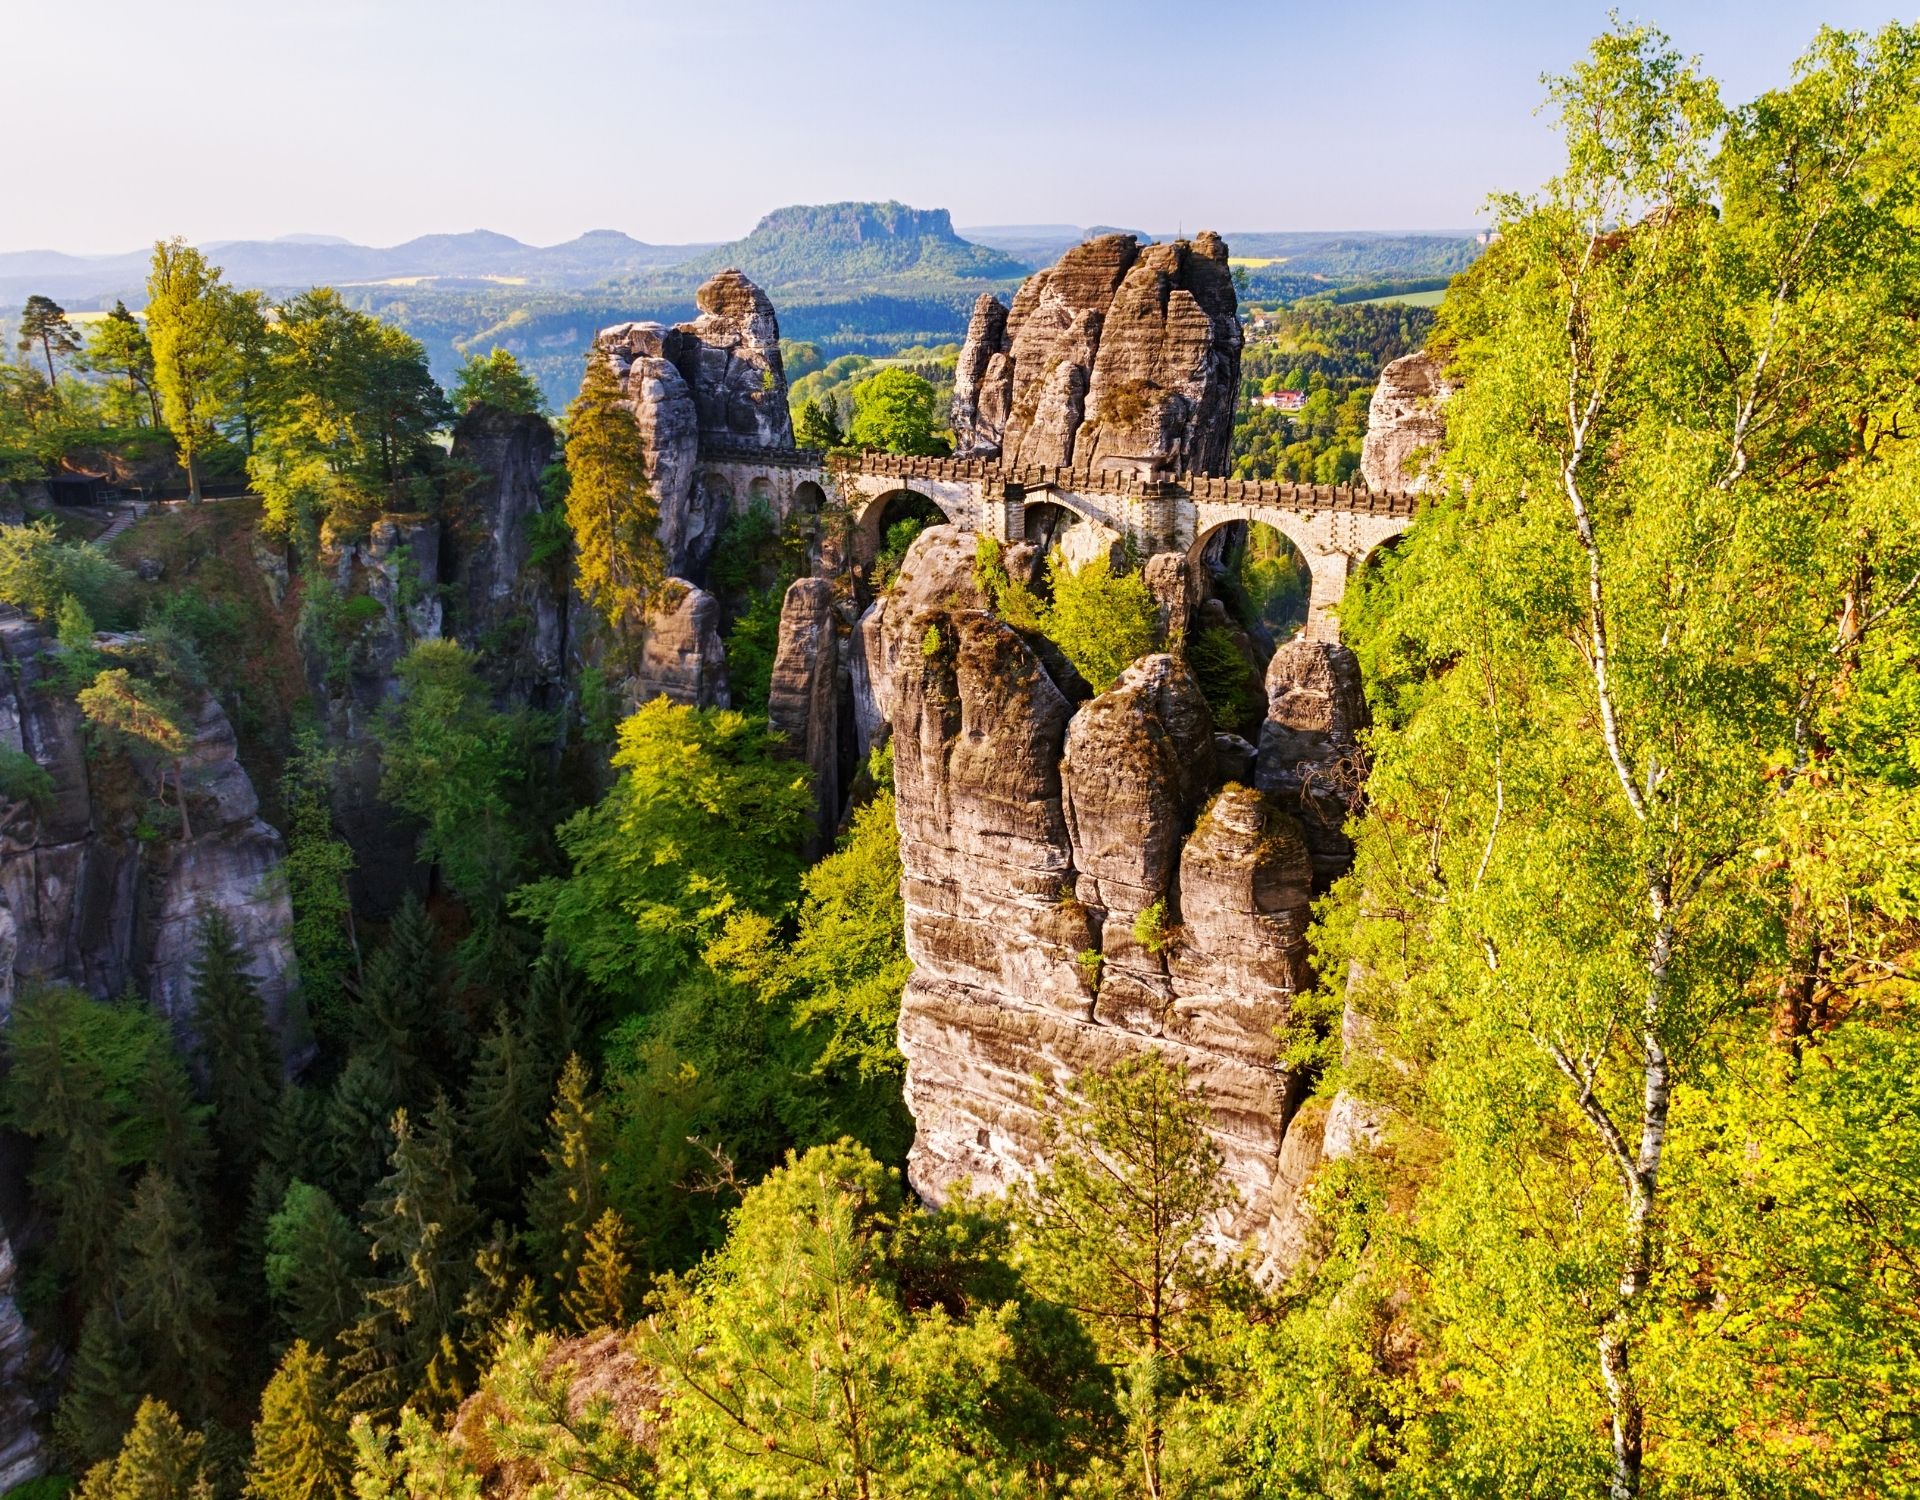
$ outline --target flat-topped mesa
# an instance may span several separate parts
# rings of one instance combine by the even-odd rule
[[[1204,232],[1192,239],[1141,247],[1131,234],[1101,235],[1071,249],[1053,266],[1028,278],[1007,309],[989,295],[977,301],[959,360],[951,418],[957,454],[968,457],[998,457],[1009,467],[1038,464],[1104,471],[1217,473],[1227,466],[1243,342],[1225,244],[1216,233]]]

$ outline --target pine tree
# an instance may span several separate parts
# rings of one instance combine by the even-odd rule
[[[252,977],[248,974],[229,918],[216,908],[203,913],[198,931],[201,953],[192,970],[199,1049],[205,1066],[222,1181],[231,1194],[249,1181],[272,1125],[282,1072],[279,1050],[266,1023],[263,1004]]]
[[[303,1339],[294,1342],[262,1395],[260,1419],[253,1428],[254,1452],[245,1492],[255,1500],[344,1500],[350,1492],[352,1449],[346,1422],[334,1394],[332,1375],[325,1357],[311,1349]]]
[[[149,1048],[136,1087],[137,1127],[143,1137],[135,1158],[164,1172],[195,1203],[202,1197],[214,1164],[214,1151],[206,1127],[208,1109],[195,1100],[187,1070],[171,1046],[162,1045]]]
[[[543,1152],[545,1170],[530,1187],[528,1197],[529,1242],[537,1265],[545,1269],[551,1288],[563,1294],[575,1285],[593,1227],[606,1205],[607,1162],[603,1127],[596,1117],[597,1097],[590,1092],[587,1068],[577,1054],[569,1058],[562,1073],[549,1123],[549,1143]]]
[[[264,1271],[269,1297],[278,1316],[296,1338],[322,1351],[337,1348],[340,1333],[352,1323],[362,1308],[359,1278],[369,1266],[367,1244],[332,1198],[322,1189],[296,1179],[288,1185],[279,1209],[266,1221]]]
[[[53,1433],[58,1450],[78,1470],[114,1455],[133,1418],[138,1380],[131,1349],[109,1297],[97,1296],[83,1321],[79,1343],[67,1373],[65,1388],[54,1416]]]
[[[603,1328],[619,1328],[625,1325],[633,1275],[632,1234],[618,1212],[610,1206],[601,1213],[588,1235],[579,1269],[572,1287],[562,1293],[561,1302],[566,1313],[582,1333]]]
[[[582,596],[619,632],[640,615],[666,575],[664,556],[657,536],[658,506],[648,491],[644,446],[608,359],[597,349],[589,352],[581,389],[568,410],[566,460],[570,481],[566,499],[567,518],[576,543],[576,585]]]
[[[249,1267],[263,1266],[268,1222],[280,1210],[287,1189],[294,1180],[319,1181],[328,1178],[327,1123],[326,1099],[316,1091],[294,1083],[281,1088],[262,1152],[250,1184],[247,1210],[241,1233],[242,1258]]]
[[[121,1226],[121,1301],[128,1328],[150,1374],[152,1388],[171,1396],[196,1414],[208,1407],[223,1358],[214,1332],[220,1308],[198,1214],[174,1179],[158,1167],[149,1169],[140,1182]]]
[[[208,1490],[203,1464],[205,1440],[201,1434],[187,1430],[178,1415],[164,1402],[150,1397],[141,1402],[125,1441],[116,1458],[98,1463],[88,1472],[78,1491],[78,1500],[199,1500]]]
[[[367,1291],[367,1311],[343,1339],[349,1351],[340,1363],[350,1379],[342,1396],[351,1409],[371,1415],[390,1415],[403,1403],[450,1384],[444,1369],[473,1267],[474,1214],[470,1201],[471,1179],[455,1148],[453,1111],[442,1098],[421,1128],[414,1127],[404,1109],[396,1111],[391,1169],[369,1202],[365,1225],[377,1274]]]
[[[550,943],[531,969],[523,1004],[522,1033],[540,1048],[541,1066],[549,1087],[570,1055],[583,1051],[595,1021],[593,998],[577,969],[568,961],[558,945]]]
[[[529,1169],[540,1144],[540,1111],[550,1097],[552,1074],[543,1065],[542,1049],[533,1045],[507,1006],[499,1006],[494,1026],[482,1042],[467,1091],[465,1117],[472,1158],[484,1201],[505,1210],[521,1202]]]
[[[460,1312],[465,1331],[465,1352],[471,1368],[488,1369],[516,1313],[524,1310],[535,1296],[531,1280],[520,1269],[517,1239],[502,1220],[495,1220],[489,1237],[476,1253],[473,1276]]]
[[[380,1175],[381,1167],[392,1149],[391,1122],[402,1101],[392,1086],[391,1074],[371,1058],[356,1051],[349,1059],[336,1082],[326,1107],[326,1181],[336,1200],[354,1207],[362,1203]]]
[[[58,386],[54,355],[70,355],[81,349],[81,342],[63,308],[50,298],[37,294],[29,297],[22,312],[18,348],[28,354],[38,347],[45,361],[49,388],[58,407]]]

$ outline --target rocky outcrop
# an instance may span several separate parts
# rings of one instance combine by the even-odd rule
[[[1007,310],[988,297],[976,304],[959,361],[951,419],[958,454],[1020,464],[1069,464],[1092,469],[1223,471],[1228,455],[1242,341],[1225,243],[1209,231],[1189,240],[1140,247],[1133,235],[1100,235],[1070,250],[1052,267],[1027,279]]]
[[[1140,659],[1110,689],[1075,708],[1027,641],[984,608],[960,573],[957,538],[938,528],[915,544],[881,622],[863,621],[858,639],[889,685],[908,950],[915,967],[902,1002],[898,1039],[908,1063],[906,1097],[917,1126],[908,1172],[916,1191],[938,1202],[964,1177],[984,1192],[1004,1187],[1039,1165],[1051,1095],[1078,1074],[1153,1047],[1184,1066],[1210,1099],[1214,1134],[1239,1197],[1214,1227],[1223,1245],[1261,1235],[1272,1217],[1288,1120],[1302,1084],[1281,1066],[1274,1034],[1308,976],[1304,937],[1311,880],[1304,836],[1278,801],[1244,786],[1214,792],[1213,729],[1198,687],[1170,655]]]
[[[279,870],[284,848],[279,833],[260,818],[254,786],[237,760],[233,730],[218,702],[206,694],[192,707],[192,740],[179,768],[187,803],[186,829],[151,837],[141,825],[149,804],[176,802],[175,769],[137,754],[85,754],[81,717],[70,695],[54,681],[51,643],[37,624],[10,610],[0,615],[0,745],[29,755],[50,778],[51,790],[38,806],[23,801],[7,807],[0,852],[0,904],[12,957],[10,979],[65,982],[102,996],[116,995],[130,984],[185,1030],[190,1030],[197,923],[203,910],[219,910],[232,922],[270,1020],[291,1043],[301,1030],[286,1013],[294,982],[290,905]]]
[[[1425,492],[1433,478],[1433,461],[1445,437],[1444,403],[1454,393],[1439,357],[1429,351],[1420,351],[1392,361],[1383,369],[1369,406],[1368,427],[1363,446],[1361,472],[1367,486],[1374,491]]]
[[[537,568],[531,562],[536,521],[546,507],[542,475],[556,457],[557,445],[551,424],[542,416],[476,406],[454,427],[451,458],[475,480],[462,499],[462,520],[455,537],[453,633],[468,647],[482,651],[486,669],[504,698],[550,708],[564,689],[570,601],[562,557]]]
[[[625,683],[626,696],[635,706],[663,696],[675,703],[700,708],[729,706],[729,698],[718,602],[708,593],[679,578],[669,578],[661,587],[642,627],[637,647],[637,664]]]
[[[839,673],[838,622],[832,583],[824,579],[810,578],[793,582],[784,597],[770,687],[768,714],[772,727],[783,735],[791,753],[807,765],[816,797],[816,825],[808,853],[815,857],[830,845],[839,810]]]
[[[1258,788],[1274,795],[1300,819],[1320,882],[1326,884],[1350,866],[1353,848],[1343,829],[1363,776],[1360,737],[1369,720],[1358,660],[1349,647],[1297,638],[1276,648],[1266,675],[1267,715],[1260,732],[1256,777]]]
[[[16,1266],[12,1248],[4,1227],[0,1225],[0,1495],[46,1472],[46,1456],[34,1424],[37,1409],[31,1393],[32,1352],[31,1337],[14,1298]]]
[[[740,271],[728,269],[707,280],[696,292],[697,318],[676,326],[666,338],[665,354],[677,367],[694,398],[701,439],[708,444],[792,448],[793,438],[776,313],[766,294]]]
[[[703,283],[696,294],[697,318],[669,329],[653,321],[622,324],[600,331],[594,346],[609,361],[642,436],[650,491],[660,511],[659,534],[671,572],[700,582],[735,498],[699,472],[700,453],[730,447],[793,448],[793,439],[777,319],[769,298],[742,273],[729,269]]]

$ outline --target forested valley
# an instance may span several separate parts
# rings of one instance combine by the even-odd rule
[[[77,320],[36,296],[0,375],[0,628],[16,721],[0,723],[0,854],[26,869],[62,836],[127,850],[125,869],[174,871],[259,812],[277,859],[238,899],[193,908],[174,992],[8,976],[0,1100],[18,1339],[0,1412],[45,1449],[21,1500],[382,1500],[386,1497],[1806,1497],[1920,1497],[1920,199],[1920,28],[1818,33],[1793,76],[1740,103],[1648,28],[1617,23],[1549,89],[1565,162],[1549,183],[1495,203],[1496,234],[1435,308],[1313,295],[1272,306],[1235,352],[1234,478],[1360,484],[1371,393],[1387,363],[1422,350],[1445,375],[1445,443],[1413,455],[1418,511],[1348,579],[1335,643],[1306,640],[1306,565],[1273,527],[1249,524],[1187,560],[1210,593],[1187,617],[1130,545],[1016,549],[922,508],[881,509],[862,557],[851,490],[814,514],[741,494],[700,545],[697,589],[632,394],[664,356],[589,349],[563,412],[506,349],[471,354],[444,390],[419,340],[325,287],[270,300],[179,239],[154,245],[146,308]],[[1048,695],[1067,741],[1152,665],[1191,686],[1193,735],[1222,769],[1182,813],[1158,784],[1133,844],[1198,836],[1252,803],[1308,889],[1304,807],[1335,808],[1298,920],[1313,979],[1287,996],[1267,1073],[1288,1079],[1288,1208],[1237,1247],[1218,1228],[1242,1207],[1222,1162],[1234,1108],[1167,1045],[1030,1087],[1044,1148],[1013,1187],[921,1201],[906,1181],[918,1122],[945,1105],[902,1056],[910,903],[958,905],[903,857],[908,759],[963,758],[1019,693]],[[782,383],[750,371],[744,402],[803,449],[934,459],[955,449],[956,344],[839,354],[775,333]],[[842,798],[778,726],[796,592],[810,585],[858,621],[891,600],[896,669],[926,683],[916,734],[840,742]],[[1334,777],[1281,798],[1252,768],[1279,738],[1267,664],[1294,639],[1354,666],[1365,703]],[[1114,970],[1198,950],[1183,885],[1078,954],[1088,1015],[1123,992]],[[1072,871],[1015,896],[1063,932],[1115,898]],[[297,983],[268,985],[250,913],[283,908]],[[724,659],[647,652],[700,599]],[[180,496],[119,520],[86,501],[101,486]],[[529,505],[503,543],[508,472]],[[36,920],[12,882],[6,941]],[[67,725],[79,750],[56,758],[38,724]],[[672,673],[724,670],[724,701]],[[993,795],[1041,822],[991,765]]]

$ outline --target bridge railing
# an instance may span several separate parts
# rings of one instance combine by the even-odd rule
[[[1095,470],[1067,465],[1003,465],[996,459],[936,457],[866,451],[859,454],[707,444],[701,450],[702,461],[825,470],[872,478],[979,483],[997,487],[1018,486],[1029,491],[1050,488],[1072,493],[1103,494],[1143,500],[1192,500],[1308,511],[1334,511],[1411,517],[1418,505],[1418,496],[1405,492],[1375,492],[1361,484],[1329,485],[1184,474],[1174,478],[1147,478],[1132,470]]]

